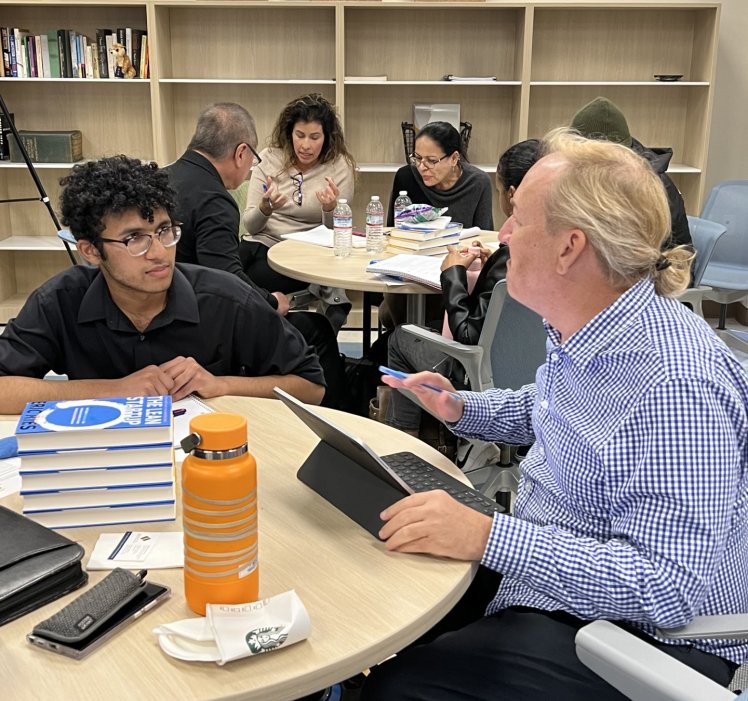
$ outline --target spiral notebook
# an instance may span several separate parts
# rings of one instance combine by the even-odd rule
[[[389,258],[371,263],[367,267],[367,272],[397,277],[403,280],[417,282],[436,289],[441,290],[440,274],[443,256],[434,256],[407,254],[398,254]]]

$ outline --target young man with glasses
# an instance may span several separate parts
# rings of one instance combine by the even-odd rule
[[[19,413],[28,401],[61,399],[170,394],[177,400],[193,392],[207,398],[226,394],[271,397],[272,386],[280,386],[304,401],[318,403],[324,394],[324,381],[319,362],[300,334],[238,277],[201,266],[175,263],[176,246],[181,236],[181,225],[174,220],[175,198],[166,173],[154,164],[119,156],[77,165],[64,180],[60,204],[63,222],[76,238],[78,251],[88,265],[69,267],[32,293],[16,319],[10,321],[0,339],[0,413]],[[69,376],[69,382],[47,382],[42,379],[51,370]]]

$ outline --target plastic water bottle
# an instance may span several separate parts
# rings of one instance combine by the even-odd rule
[[[334,255],[340,257],[346,257],[350,255],[352,247],[352,211],[346,199],[339,199],[333,213],[334,243]]]
[[[366,238],[366,252],[379,253],[384,250],[384,239],[383,235],[384,217],[384,209],[379,196],[373,195],[366,209],[366,224],[365,228]]]
[[[393,205],[394,217],[394,225],[397,226],[397,218],[399,213],[412,204],[411,200],[408,196],[407,191],[403,190],[399,192],[398,196],[395,200]]]
[[[187,454],[182,469],[183,524],[185,553],[184,572],[185,599],[196,614],[205,615],[207,604],[238,604],[256,601],[259,596],[256,463],[247,446],[247,421],[242,415],[225,413],[210,413],[194,417],[190,423],[190,434],[180,444]]]

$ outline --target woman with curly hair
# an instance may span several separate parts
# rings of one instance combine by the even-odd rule
[[[248,204],[243,216],[243,222],[249,234],[243,242],[242,253],[244,268],[250,278],[263,287],[288,293],[303,289],[307,284],[281,275],[270,268],[267,262],[267,248],[280,241],[283,233],[311,229],[323,223],[332,229],[332,215],[338,198],[352,199],[354,192],[354,176],[355,162],[346,145],[341,125],[333,105],[321,94],[313,93],[293,100],[282,110],[272,133],[269,147],[260,152],[261,164],[253,169],[247,199]]]

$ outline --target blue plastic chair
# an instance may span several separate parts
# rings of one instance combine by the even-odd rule
[[[693,287],[688,288],[679,296],[679,300],[690,305],[695,313],[704,318],[702,306],[703,301],[713,289],[702,284],[703,276],[707,266],[711,259],[716,244],[726,231],[725,227],[721,224],[696,217],[688,216],[688,222],[696,255],[693,267]]]
[[[701,218],[721,224],[726,228],[726,234],[721,237],[717,243],[701,280],[702,284],[714,288],[707,296],[721,305],[717,332],[730,345],[748,353],[748,343],[727,331],[725,325],[727,304],[734,302],[748,295],[748,180],[728,180],[718,184],[713,188],[701,213]]]

